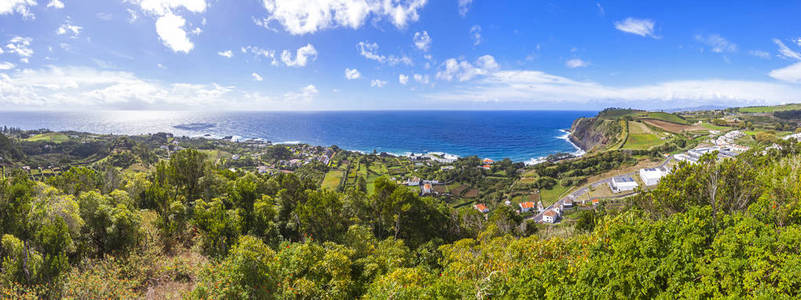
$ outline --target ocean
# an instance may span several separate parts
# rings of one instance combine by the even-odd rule
[[[169,132],[179,136],[222,138],[230,135],[237,139],[261,139],[277,143],[303,143],[325,146],[336,145],[344,149],[366,152],[385,152],[398,155],[417,153],[439,152],[461,156],[475,155],[497,160],[507,158],[521,162],[533,162],[547,155],[562,152],[581,154],[580,150],[567,139],[567,131],[575,118],[593,116],[597,112],[587,111],[366,111],[326,112],[246,112],[105,111],[101,112],[0,112],[0,126],[11,126],[26,129],[38,129],[45,128],[55,131],[69,130],[105,134],[139,134]]]

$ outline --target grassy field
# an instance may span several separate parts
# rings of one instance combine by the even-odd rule
[[[325,176],[322,184],[322,188],[332,190],[336,190],[338,187],[344,174],[344,172],[340,170],[333,170],[328,172]]]
[[[61,143],[69,141],[69,137],[62,133],[44,133],[42,134],[38,134],[30,137],[24,140],[31,142],[39,142],[43,141],[46,142]]]
[[[761,106],[745,107],[739,108],[739,111],[745,113],[768,113],[778,111],[792,110],[796,110],[801,109],[801,104],[797,103],[793,104],[789,104],[776,106]]]
[[[689,122],[675,114],[668,113],[662,112],[649,112],[642,117],[646,118],[655,119],[664,121],[669,122],[687,125]]]
[[[565,187],[560,184],[556,184],[552,189],[548,190],[540,190],[540,196],[544,206],[546,207],[554,203],[568,192],[569,187]]]
[[[661,145],[664,141],[659,138],[659,136],[652,134],[630,134],[627,141],[623,148],[625,149],[640,150],[645,150],[655,146]]]
[[[623,149],[645,149],[662,144],[664,141],[660,139],[660,135],[641,122],[628,122],[629,134]]]

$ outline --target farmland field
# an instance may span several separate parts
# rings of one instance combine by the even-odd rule
[[[322,187],[322,188],[332,190],[336,190],[338,187],[341,181],[343,175],[343,171],[339,170],[334,170],[327,172],[323,180]]]
[[[57,143],[62,143],[68,141],[69,141],[69,137],[66,135],[62,133],[44,133],[42,134],[38,134],[30,137],[26,139],[26,141],[33,142],[39,142],[41,141]]]

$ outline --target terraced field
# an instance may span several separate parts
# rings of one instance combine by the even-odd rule
[[[623,149],[641,150],[648,149],[654,146],[658,146],[664,142],[661,138],[662,134],[651,129],[648,126],[641,122],[633,121],[635,122],[628,122],[629,126],[629,134]]]

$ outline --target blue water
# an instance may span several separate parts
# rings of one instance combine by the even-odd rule
[[[515,161],[527,161],[559,152],[576,152],[577,148],[568,141],[564,130],[569,128],[575,118],[591,116],[596,112],[578,111],[400,111],[356,112],[167,112],[113,111],[109,112],[0,112],[0,125],[19,127],[25,129],[45,128],[56,131],[69,130],[106,134],[138,134],[168,132],[181,136],[200,136],[207,134],[217,137],[232,136],[243,138],[260,138],[277,143],[305,143],[325,146],[336,145],[344,149],[368,152],[376,151],[398,154],[432,152],[442,152],[463,156],[474,155],[496,159],[509,158]]]

